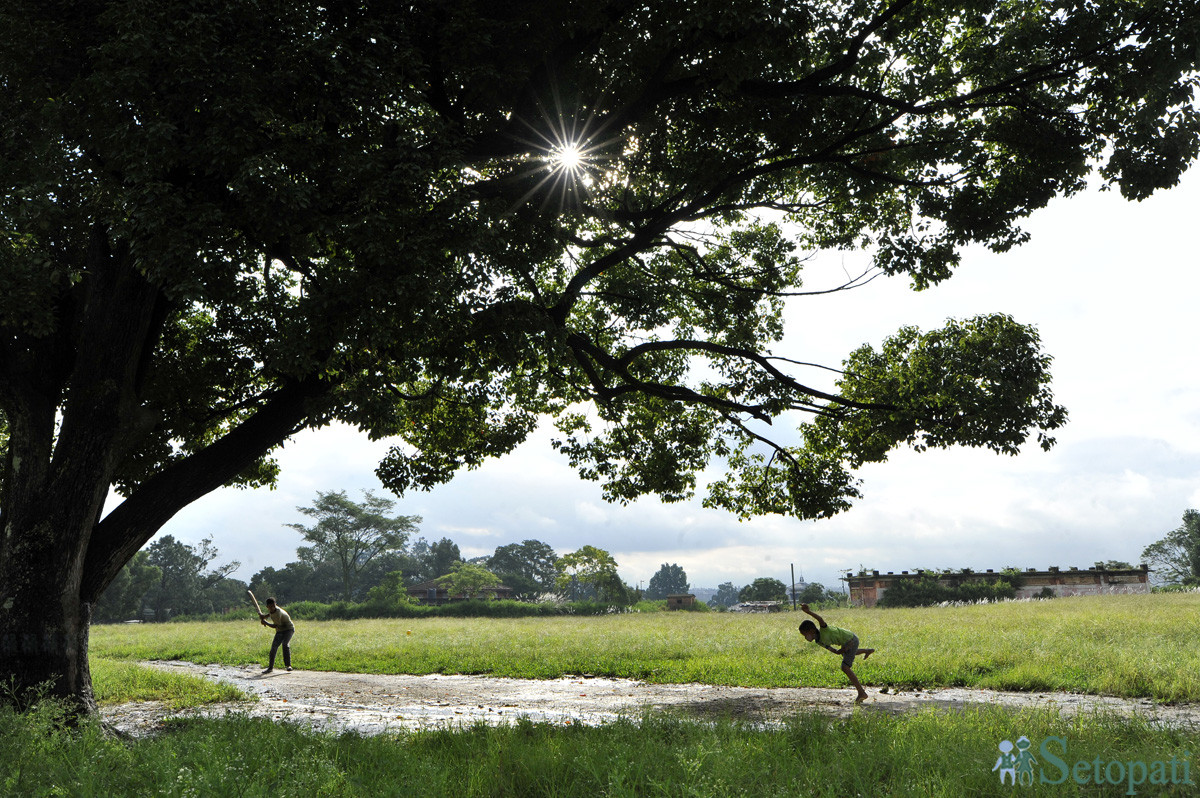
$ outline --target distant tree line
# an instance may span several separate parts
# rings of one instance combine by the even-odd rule
[[[240,567],[240,563],[232,561],[220,566],[210,567],[219,555],[210,538],[203,539],[198,546],[190,546],[167,534],[136,554],[102,595],[92,613],[96,621],[131,620],[164,621],[176,616],[214,613],[242,602],[246,584],[229,576]]]
[[[730,582],[720,584],[715,595],[708,602],[709,606],[718,610],[727,609],[742,602],[761,601],[790,602],[790,591],[782,581],[769,577],[759,577],[747,585],[739,587]],[[796,592],[795,603],[821,604],[844,603],[845,594],[827,588],[819,582],[804,583]]]
[[[97,621],[158,620],[243,610],[247,587],[260,597],[275,596],[284,606],[300,602],[370,604],[381,612],[413,601],[408,588],[434,581],[455,597],[489,599],[502,584],[517,601],[583,602],[622,607],[642,601],[664,601],[669,595],[689,593],[688,577],[681,565],[664,563],[642,592],[620,579],[616,561],[608,551],[587,544],[560,557],[548,543],[533,539],[501,545],[489,556],[465,559],[456,543],[445,537],[432,542],[419,534],[420,516],[392,514],[395,502],[364,490],[361,501],[350,499],[344,491],[318,492],[312,506],[296,508],[310,523],[285,523],[303,537],[294,560],[281,567],[263,567],[246,582],[230,577],[241,566],[236,560],[217,567],[218,553],[210,538],[193,547],[166,535],[136,554],[104,594],[94,613]],[[708,606],[722,609],[741,601],[788,600],[784,583],[764,576],[743,587],[722,583]],[[819,584],[808,584],[796,599],[816,604],[840,597]]]

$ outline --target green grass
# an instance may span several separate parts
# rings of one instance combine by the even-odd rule
[[[216,702],[244,700],[248,697],[243,692],[232,686],[191,675],[171,673],[129,662],[94,657],[90,663],[96,700],[103,705],[139,701],[161,701],[177,709],[193,707]]]
[[[990,707],[956,713],[929,711],[901,716],[862,711],[843,721],[808,712],[794,717],[778,730],[759,730],[728,721],[700,724],[656,713],[599,727],[521,723],[509,727],[410,732],[372,738],[305,732],[294,726],[244,717],[174,722],[166,733],[125,744],[107,737],[92,723],[76,730],[64,726],[50,704],[24,716],[0,708],[0,794],[30,796],[334,796],[418,795],[491,796],[849,796],[1127,795],[1127,781],[1119,785],[1035,784],[1031,787],[1001,786],[993,767],[1001,740],[1032,739],[1035,753],[1048,736],[1066,740],[1066,762],[1122,762],[1177,761],[1176,780],[1182,781],[1185,758],[1194,784],[1134,785],[1134,795],[1192,795],[1200,774],[1191,759],[1200,748],[1198,736],[1103,715],[1084,715],[1069,721],[1048,710],[1013,712]],[[1062,772],[1041,761],[1038,770],[1054,781]]]
[[[481,619],[436,618],[314,622],[300,623],[292,647],[295,664],[306,669],[369,673],[458,673],[540,678],[579,674],[635,678],[658,683],[685,682],[749,686],[845,686],[837,657],[804,641],[795,628],[804,616],[791,612],[767,615],[716,613],[648,613],[579,618]],[[829,623],[849,628],[878,653],[855,667],[865,684],[877,686],[965,686],[1025,691],[1066,691],[1179,701],[1200,701],[1200,656],[1195,645],[1200,594],[1153,594],[1132,596],[1081,597],[948,608],[831,610],[824,614]],[[97,659],[169,659],[236,664],[263,661],[271,638],[257,623],[209,623],[97,626],[92,631],[91,651]]]

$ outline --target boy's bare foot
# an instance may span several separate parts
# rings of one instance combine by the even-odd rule
[[[867,649],[863,651],[862,656],[864,661],[876,650],[872,649]]]
[[[865,692],[860,694],[859,694],[855,701],[856,704],[860,704],[866,701],[869,696]]]

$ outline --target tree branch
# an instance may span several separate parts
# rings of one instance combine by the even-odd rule
[[[96,525],[87,553],[82,591],[83,601],[94,601],[130,558],[172,517],[185,506],[225,484],[264,454],[296,432],[311,411],[310,403],[332,391],[331,385],[314,376],[288,384],[251,417],[205,448],[167,466],[142,483],[133,494]]]

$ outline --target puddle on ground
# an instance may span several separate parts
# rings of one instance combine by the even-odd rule
[[[647,710],[670,709],[700,718],[731,718],[768,727],[799,711],[814,708],[840,717],[855,712],[853,688],[749,688],[691,684],[653,684],[634,680],[586,677],[533,680],[461,675],[378,675],[296,670],[261,674],[258,666],[230,666],[158,661],[142,664],[230,683],[259,700],[221,704],[179,712],[152,701],[101,708],[102,720],[121,731],[136,736],[152,733],[167,717],[243,714],[303,724],[317,729],[373,735],[396,730],[510,723],[521,717],[556,724],[601,724],[624,716],[637,717]],[[906,712],[928,707],[957,710],[971,705],[996,704],[1013,707],[1054,707],[1066,714],[1100,709],[1124,715],[1141,714],[1162,725],[1200,729],[1200,704],[1156,705],[1153,701],[1062,693],[1020,693],[960,688],[881,692],[869,686],[870,699],[861,706],[861,711]]]

